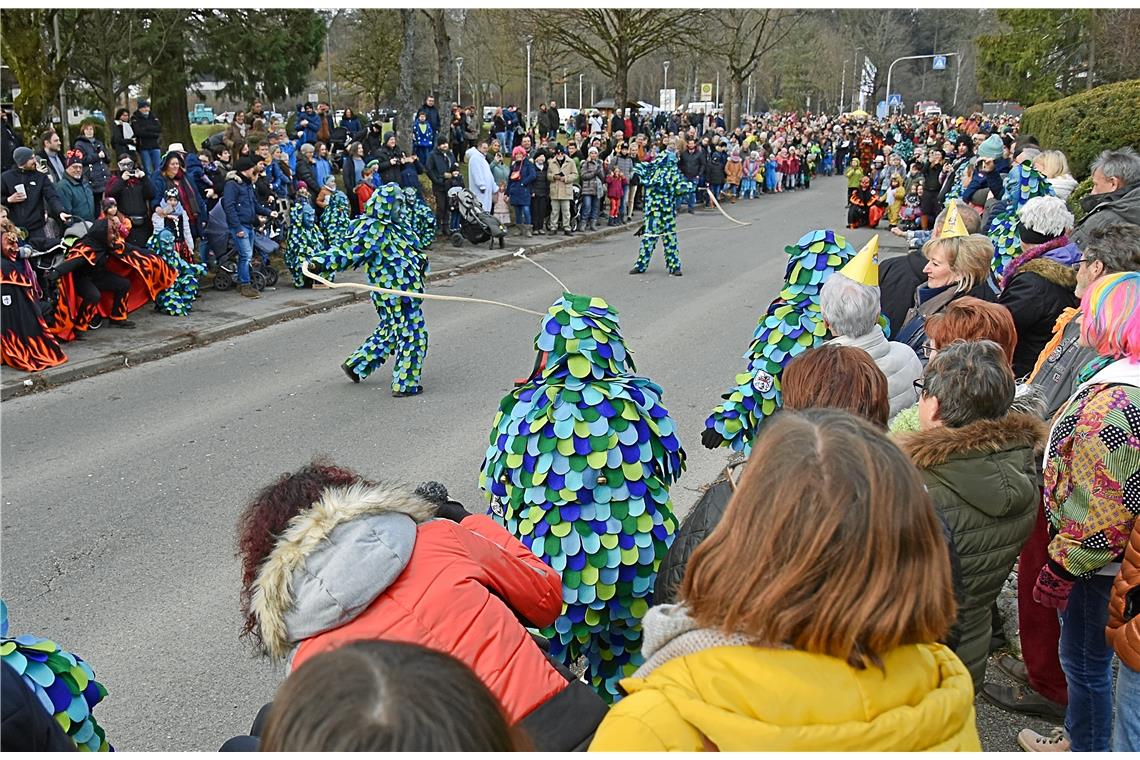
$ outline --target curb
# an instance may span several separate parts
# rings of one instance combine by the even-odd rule
[[[195,332],[181,334],[156,343],[79,362],[72,362],[37,373],[26,373],[0,385],[0,402],[60,386],[70,382],[159,359],[184,350],[204,346],[281,323],[363,301],[369,298],[368,292],[353,291],[344,293],[331,293],[327,299],[309,304],[284,308]],[[631,224],[602,229],[533,245],[516,245],[509,251],[505,248],[499,252],[427,275],[427,282],[447,280],[460,274],[484,270],[514,260],[514,251],[521,247],[531,254],[540,254],[631,230]],[[534,238],[517,238],[518,242]]]

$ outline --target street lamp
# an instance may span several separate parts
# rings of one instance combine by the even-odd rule
[[[842,112],[842,108],[845,103],[846,87],[846,66],[850,59],[844,59],[841,69],[841,89],[839,97],[839,111]]]
[[[564,68],[563,81],[564,86],[563,103],[563,107],[568,107],[568,70]]]
[[[668,71],[670,64],[669,60],[663,61],[664,76],[664,80],[663,89],[668,89]]]
[[[861,89],[862,85],[860,75],[859,54],[864,48],[860,46],[855,48],[853,78],[853,87],[851,105],[850,110],[854,110],[856,101],[856,95]]]
[[[461,70],[464,59],[462,56],[455,58],[457,68],[457,95],[456,100],[457,104],[461,105]]]
[[[524,117],[524,127],[529,127],[529,121],[531,110],[531,48],[533,40],[533,35],[526,35],[525,40],[526,40],[527,70],[527,85],[526,89],[527,107],[526,113]]]
[[[579,111],[581,111],[583,107],[583,73],[579,73]]]

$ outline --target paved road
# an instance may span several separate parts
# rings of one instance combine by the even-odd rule
[[[320,452],[374,477],[410,482],[436,478],[473,509],[481,507],[477,477],[492,418],[512,379],[530,370],[537,318],[489,307],[426,302],[431,340],[421,398],[392,399],[384,370],[356,387],[346,381],[337,365],[375,325],[374,312],[365,304],[334,310],[135,367],[3,403],[3,593],[16,631],[48,635],[89,659],[111,694],[97,712],[115,746],[127,750],[210,750],[243,729],[283,676],[238,641],[238,566],[234,556],[234,526],[242,504],[258,486]],[[781,248],[811,228],[843,225],[843,180],[831,178],[815,189],[729,206],[729,212],[754,224],[738,228],[713,211],[680,218],[684,278],[667,277],[659,256],[644,277],[626,275],[636,255],[636,239],[626,234],[541,257],[574,291],[604,297],[617,307],[640,372],[660,383],[690,457],[688,471],[674,492],[676,509],[684,514],[727,457],[699,445],[703,420],[741,365],[758,314],[777,291],[786,260]],[[450,280],[438,292],[496,298],[544,311],[559,290],[540,270],[522,263]],[[1015,726],[1001,714],[979,707],[987,749],[1014,749]],[[852,237],[857,246],[870,237],[865,232]]]

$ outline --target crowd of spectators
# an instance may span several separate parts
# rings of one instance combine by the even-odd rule
[[[1140,751],[1140,354],[1140,157],[1129,147],[1105,149],[1091,165],[1092,188],[1077,219],[1061,199],[1073,190],[1065,156],[998,120],[900,117],[861,124],[846,117],[767,114],[728,128],[716,118],[616,115],[560,125],[552,102],[529,129],[511,107],[496,115],[489,140],[472,127],[469,109],[453,108],[449,132],[430,97],[414,118],[412,156],[370,122],[348,141],[338,171],[359,204],[370,178],[416,185],[426,172],[436,193],[464,182],[462,165],[485,160],[495,187],[473,187],[493,210],[498,193],[523,229],[568,231],[573,217],[593,228],[604,197],[611,221],[627,219],[637,202],[623,167],[652,158],[671,136],[687,138],[679,167],[714,199],[810,188],[811,174],[846,166],[850,225],[860,226],[898,202],[896,230],[915,250],[880,263],[878,286],[831,275],[819,298],[829,340],[791,360],[783,374],[783,410],[764,426],[723,510],[698,502],[689,518],[707,526],[707,534],[664,559],[680,579],[675,604],[658,603],[645,616],[645,664],[623,684],[625,697],[608,709],[527,630],[550,624],[561,609],[559,576],[499,525],[426,487],[414,492],[376,482],[322,460],[267,485],[247,506],[239,526],[244,632],[265,655],[290,661],[292,672],[238,748],[293,750],[742,750],[979,750],[974,695],[1006,711],[1051,719],[1060,725],[1048,736],[1025,728],[1017,738],[1026,751]],[[322,104],[302,107],[280,130],[252,114],[228,129],[214,153],[173,147],[146,158],[147,115],[115,135],[137,145],[102,189],[108,195],[175,214],[189,239],[238,169],[254,206],[299,181],[320,186],[337,171],[325,137],[342,127]],[[93,136],[66,154],[45,134],[40,158],[51,179],[29,186],[37,158],[21,148],[3,179],[5,197],[30,233],[42,233],[49,218],[83,217],[88,202],[64,184],[92,183],[90,164],[107,153]],[[1005,653],[995,664],[1018,683],[1011,689],[986,676],[1002,645],[994,604],[1014,571],[1021,659]],[[766,168],[747,189],[732,159],[746,153]],[[902,211],[914,194],[912,225]]]

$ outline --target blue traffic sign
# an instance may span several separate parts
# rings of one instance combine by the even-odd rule
[[[946,69],[947,57],[943,55],[937,55],[933,57],[933,70],[937,71]]]
[[[900,93],[893,93],[888,96],[888,103],[890,107],[901,107],[903,103],[902,97]]]

